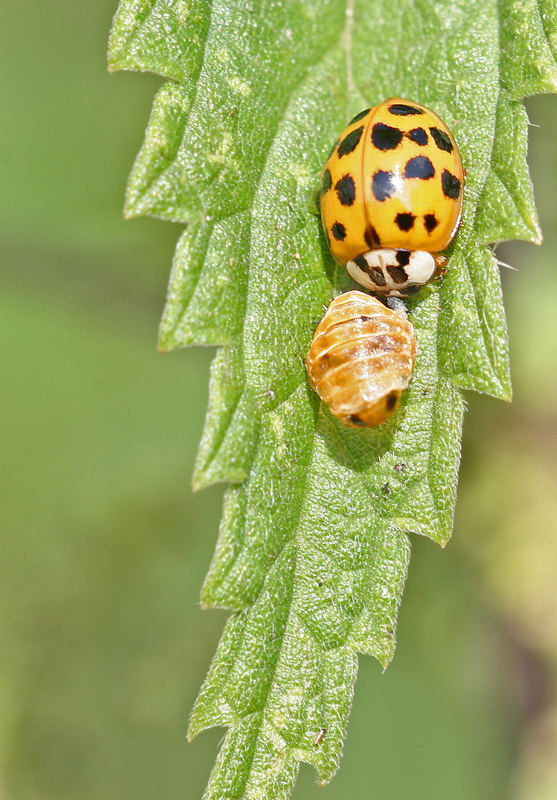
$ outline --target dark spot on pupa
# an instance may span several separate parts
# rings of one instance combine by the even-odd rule
[[[392,411],[396,406],[398,400],[398,396],[396,392],[392,392],[387,396],[386,401],[386,407],[388,411]]]
[[[353,178],[348,174],[339,179],[335,185],[335,189],[337,193],[340,203],[345,206],[351,206],[355,200],[355,186]]]
[[[364,233],[364,239],[367,245],[371,248],[376,247],[380,245],[380,240],[376,230],[372,225],[369,225]]]
[[[410,105],[399,103],[401,104],[392,104],[389,106],[389,110],[393,115],[401,116],[420,115],[424,113],[422,110]]]
[[[453,150],[453,145],[448,135],[443,131],[435,127],[430,127],[429,130],[434,139],[436,144],[439,149],[451,153]]]
[[[367,108],[355,115],[350,121],[349,125],[350,125],[362,119],[368,114],[371,109]]]
[[[406,135],[412,141],[421,146],[427,145],[428,141],[428,137],[426,132],[422,127],[418,127],[409,131]]]
[[[339,157],[341,157],[350,153],[355,149],[359,142],[365,127],[361,126],[349,133],[339,144],[337,152]]]
[[[326,169],[323,174],[321,189],[321,195],[325,194],[331,187],[332,183],[332,179],[331,174],[329,169]]]
[[[354,415],[350,415],[349,420],[352,424],[357,426],[364,427],[366,426],[366,423],[356,414]]]
[[[387,265],[386,269],[392,279],[395,283],[404,283],[408,281],[408,277],[405,271],[402,267],[388,266]]]
[[[346,229],[344,225],[339,222],[335,222],[332,227],[331,231],[335,239],[339,241],[343,241],[346,236]]]
[[[427,156],[416,156],[408,161],[405,168],[404,177],[410,179],[414,178],[426,180],[431,178],[434,176],[435,172],[432,162]]]
[[[459,197],[461,185],[459,179],[447,170],[445,169],[442,174],[442,186],[444,194],[451,199],[456,199]]]
[[[424,225],[428,233],[430,233],[437,227],[439,223],[436,217],[433,213],[428,214],[424,215]]]
[[[353,260],[358,266],[362,271],[367,271],[368,267],[367,263],[363,255],[360,255],[353,259]]]
[[[403,267],[408,265],[410,260],[410,251],[404,250],[398,250],[396,254],[396,258],[399,266]]]
[[[386,200],[397,190],[394,181],[394,173],[389,171],[378,170],[374,175],[372,179],[372,191],[374,196],[378,201],[382,202]]]
[[[404,212],[402,213],[398,213],[395,218],[395,222],[399,229],[405,232],[409,231],[413,227],[415,219],[415,215],[411,213]]]
[[[395,149],[401,142],[403,135],[403,131],[398,128],[392,127],[382,123],[378,123],[373,126],[371,137],[373,144],[379,150],[383,151]]]

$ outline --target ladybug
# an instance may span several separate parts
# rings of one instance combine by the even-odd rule
[[[446,258],[440,254],[452,240],[460,223],[462,208],[464,172],[457,145],[448,127],[436,114],[425,106],[398,98],[391,98],[356,115],[342,133],[324,167],[321,191],[321,213],[323,225],[333,256],[339,264],[344,265],[353,279],[371,291],[388,296],[402,297],[413,293],[442,271]]]
[[[332,413],[347,425],[358,427],[375,427],[386,421],[398,406],[403,392],[411,380],[416,349],[416,338],[401,301],[395,310],[386,306],[377,298],[359,291],[350,291],[333,299],[317,328],[305,362],[311,386],[329,407]]]

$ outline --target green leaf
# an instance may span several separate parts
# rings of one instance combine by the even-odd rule
[[[301,760],[316,766],[320,783],[329,780],[339,764],[360,652],[372,654],[386,667],[394,652],[396,619],[409,559],[408,533],[415,532],[445,545],[452,530],[464,403],[460,388],[473,389],[507,400],[511,395],[507,337],[497,262],[489,245],[512,237],[541,241],[526,160],[527,120],[520,99],[527,93],[556,88],[557,9],[553,3],[516,0],[443,0],[437,3],[369,0],[302,0],[278,1],[122,0],[114,22],[109,57],[111,69],[149,69],[171,79],[157,95],[145,139],[129,180],[125,211],[130,217],[146,214],[187,224],[177,247],[160,335],[162,351],[193,344],[220,345],[212,367],[209,409],[193,480],[197,489],[220,480],[228,482],[219,542],[201,594],[204,606],[233,610],[191,717],[190,736],[217,724],[228,728],[205,798],[288,798]],[[451,249],[448,275],[442,282],[426,288],[408,305],[419,343],[415,374],[401,409],[379,430],[348,430],[337,422],[308,387],[303,362],[317,322],[333,293],[351,285],[328,254],[315,204],[321,166],[340,131],[353,114],[394,94],[427,104],[443,117],[456,136],[467,172],[464,220]]]

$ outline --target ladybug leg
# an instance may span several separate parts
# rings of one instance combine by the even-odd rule
[[[435,257],[436,268],[435,277],[438,278],[443,276],[447,274],[447,270],[446,265],[448,260],[444,255],[437,254]]]

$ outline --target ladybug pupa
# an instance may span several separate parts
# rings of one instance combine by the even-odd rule
[[[447,125],[432,111],[425,106],[398,98],[391,98],[354,116],[343,132],[324,166],[321,193],[321,217],[332,254],[338,263],[344,266],[354,280],[375,293],[400,297],[411,294],[440,273],[447,259],[441,254],[453,239],[460,223],[462,208],[464,172],[457,145]]]
[[[375,427],[386,421],[399,405],[401,397],[411,379],[416,349],[416,341],[413,327],[407,317],[402,304],[394,310],[386,306],[377,298],[358,291],[350,291],[333,299],[317,328],[305,362],[310,384],[334,415],[347,425],[359,427]]]

